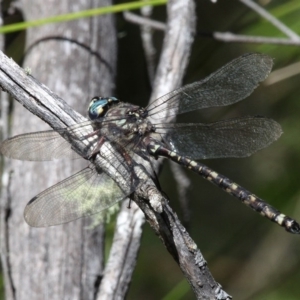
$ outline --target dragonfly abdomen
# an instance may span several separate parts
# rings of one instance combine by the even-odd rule
[[[255,211],[259,212],[263,216],[278,224],[283,227],[289,232],[297,234],[300,234],[300,225],[293,219],[283,214],[272,206],[228,178],[216,172],[205,165],[197,162],[186,157],[178,155],[177,153],[166,148],[159,144],[151,143],[147,146],[150,153],[156,157],[161,156],[168,158],[181,165],[184,166],[193,171],[212,183],[220,187],[225,191],[235,197]]]

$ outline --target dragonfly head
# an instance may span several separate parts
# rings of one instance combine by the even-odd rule
[[[95,120],[100,117],[104,117],[106,113],[111,106],[120,102],[120,100],[114,97],[101,97],[97,96],[97,97],[92,98],[88,108],[88,115],[90,119],[91,120]]]

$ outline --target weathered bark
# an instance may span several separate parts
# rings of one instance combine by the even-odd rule
[[[94,299],[103,271],[103,240],[104,230],[102,225],[91,230],[87,219],[78,220],[69,224],[43,229],[30,228],[24,221],[22,216],[24,208],[28,200],[46,188],[70,175],[87,163],[65,161],[42,163],[14,161],[11,166],[10,180],[6,188],[7,196],[6,201],[6,218],[1,232],[5,238],[5,247],[2,259],[6,277],[6,293],[7,299]],[[67,23],[53,24],[29,30],[27,36],[27,53],[24,66],[30,68],[32,74],[64,99],[79,112],[85,115],[88,99],[96,95],[113,95],[116,61],[116,34],[112,14],[101,17],[89,18]],[[26,19],[36,19],[48,16],[87,9],[98,6],[100,1],[45,1],[33,3],[25,0],[22,2]],[[49,128],[40,120],[34,117],[22,107],[14,102],[15,107],[13,116],[12,135],[27,132],[37,131]],[[111,1],[102,0],[100,5],[110,5]]]

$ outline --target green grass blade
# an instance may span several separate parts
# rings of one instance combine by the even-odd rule
[[[7,25],[0,27],[0,33],[6,33],[23,30],[32,27],[40,26],[51,23],[65,22],[81,18],[91,17],[91,16],[107,14],[112,13],[122,12],[123,11],[136,9],[140,8],[144,6],[154,6],[166,4],[168,0],[150,0],[146,1],[140,1],[121,4],[111,6],[103,7],[87,10],[65,14],[49,17],[42,19],[35,20]]]

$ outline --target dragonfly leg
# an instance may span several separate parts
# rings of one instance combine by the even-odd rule
[[[98,140],[96,145],[92,151],[88,156],[87,159],[90,159],[98,153],[105,140],[105,139],[103,136]]]

